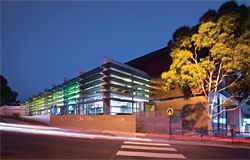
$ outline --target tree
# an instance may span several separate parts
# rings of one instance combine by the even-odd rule
[[[220,6],[220,8],[218,10],[218,15],[222,15],[230,13],[234,13],[232,12],[236,13],[238,10],[238,4],[234,1],[230,1],[226,2]]]
[[[0,97],[1,99],[1,106],[4,105],[6,105],[11,104],[16,102],[16,97],[17,99],[18,94],[17,92],[10,90],[12,89],[8,86],[8,82],[4,76],[0,75],[1,87]]]
[[[217,17],[217,12],[214,10],[208,10],[207,12],[203,14],[203,15],[200,19],[199,21],[202,23],[210,21],[215,21]]]
[[[249,17],[243,17],[239,12],[235,12],[235,7],[234,2],[221,7],[219,11],[220,14],[216,20],[213,18],[209,21],[205,20],[200,24],[196,33],[192,34],[191,38],[184,38],[182,43],[180,44],[173,42],[175,44],[170,53],[173,61],[170,67],[170,70],[162,73],[162,78],[164,81],[164,89],[167,91],[179,87],[191,87],[193,94],[199,93],[203,93],[207,103],[203,104],[207,111],[208,115],[208,122],[209,129],[212,129],[211,124],[211,118],[225,111],[229,111],[237,108],[230,108],[230,102],[236,99],[235,97],[240,96],[245,91],[249,96],[249,91],[241,89],[249,87],[250,75],[250,48],[249,46],[250,42]],[[214,114],[214,110],[221,105],[219,105],[215,106],[216,97],[218,93],[224,92],[225,91],[230,92],[232,96],[227,98],[225,102],[222,105],[224,108],[221,112]],[[226,7],[227,5],[231,7],[228,10]],[[212,105],[209,107],[210,101]]]

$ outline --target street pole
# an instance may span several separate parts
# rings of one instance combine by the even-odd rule
[[[171,122],[172,116],[170,114],[169,119],[169,139],[171,139],[172,131]]]
[[[169,139],[173,138],[172,137],[172,129],[171,125],[172,121],[171,123],[172,120],[172,117],[174,113],[174,112],[173,108],[168,108],[166,111],[166,113],[169,117]]]
[[[132,114],[134,114],[134,99],[133,101],[134,97],[134,83],[133,78],[134,80],[133,75],[132,73]]]

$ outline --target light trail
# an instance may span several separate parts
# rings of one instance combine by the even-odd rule
[[[78,138],[82,138],[97,139],[101,139],[120,140],[127,140],[140,141],[144,141],[148,142],[152,141],[151,139],[143,138],[125,137],[117,136],[103,135],[99,135],[83,133],[76,133],[76,132],[65,129],[53,127],[37,126],[28,125],[14,124],[4,123],[0,122],[0,131],[5,131],[22,133],[35,134],[41,135],[60,136]]]
[[[47,130],[45,129],[56,130],[63,130],[63,129],[55,127],[40,126],[28,125],[20,124],[16,124],[6,123],[0,122],[0,126],[15,127],[25,128],[36,129],[42,129]]]

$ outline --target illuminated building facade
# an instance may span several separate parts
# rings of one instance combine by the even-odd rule
[[[150,92],[150,77],[144,72],[127,65],[105,58],[102,66],[94,69],[80,76],[81,94],[81,100],[79,107],[79,114],[132,114],[133,112],[144,111],[144,107],[145,103],[149,102]]]
[[[102,71],[102,67],[98,67],[81,75],[80,76],[80,81],[79,79],[80,85],[80,94],[81,98],[80,99],[79,110],[79,114],[102,114],[103,112],[103,100],[102,102],[103,96],[103,83],[102,79],[103,75]]]
[[[102,66],[96,68],[84,73],[79,76],[67,81],[62,84],[55,87],[29,99],[24,103],[25,107],[26,115],[57,114],[133,114],[134,112],[147,111],[165,111],[169,106],[177,110],[181,110],[184,116],[185,111],[189,111],[188,107],[200,108],[204,102],[202,94],[194,98],[191,93],[177,90],[172,90],[167,93],[161,89],[162,84],[161,77],[161,72],[168,70],[172,62],[171,58],[169,54],[170,49],[167,47],[161,49],[137,58],[124,64],[105,58]],[[212,127],[218,131],[231,129],[244,128],[241,130],[250,130],[249,110],[245,109],[244,113],[244,117],[241,121],[241,109],[233,112],[224,112],[212,118]],[[217,95],[215,106],[221,104],[229,95],[226,93]],[[217,107],[213,114],[215,114],[223,110],[223,107]],[[207,125],[207,121],[203,124]]]
[[[111,115],[120,114],[131,114],[135,112],[144,111],[145,109],[145,104],[149,102],[150,98],[150,92],[151,84],[149,75],[142,71],[125,64],[120,63],[110,59],[105,58],[102,66],[82,74],[79,76],[65,82],[64,83],[42,93],[26,101],[25,102],[26,115],[56,114],[113,114]]]

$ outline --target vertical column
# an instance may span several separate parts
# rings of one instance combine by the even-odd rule
[[[103,101],[103,114],[110,114],[110,100],[108,98],[104,98]]]
[[[102,69],[103,77],[102,76],[103,82],[103,92],[104,90],[103,99],[103,114],[110,114],[110,81],[106,78],[110,75],[107,72],[109,69],[110,68],[105,65],[106,64],[109,62],[108,59],[104,58]]]
[[[132,74],[132,87],[131,85],[132,89],[132,113],[131,114],[135,113],[134,112],[134,91],[136,88],[135,89],[136,86],[134,84],[134,74]]]
[[[220,118],[221,114],[220,113],[217,117],[218,119],[217,128],[217,132],[220,133]],[[217,100],[217,105],[220,105],[220,97],[218,93]],[[220,111],[220,106],[218,106],[217,111],[218,114]]]
[[[84,107],[83,102],[84,104],[84,97],[83,99],[84,95],[83,93],[84,89],[83,90],[84,81],[83,83],[84,77],[83,76],[84,72],[82,71],[81,70],[80,75],[78,80],[79,86],[79,104],[78,102],[79,106],[80,111],[79,109],[79,114],[84,114]]]

